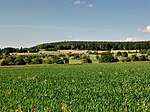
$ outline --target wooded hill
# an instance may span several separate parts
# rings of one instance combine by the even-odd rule
[[[142,49],[146,50],[150,49],[150,41],[146,41],[130,42],[106,42],[90,41],[65,41],[61,42],[47,43],[46,43],[38,45],[33,47],[27,48],[6,48],[0,49],[0,53],[7,53],[20,52],[20,53],[24,52],[28,52],[32,53],[33,52],[37,52],[41,49],[43,49],[47,51],[65,50],[104,50],[102,51],[107,50],[144,50]]]
[[[52,50],[112,50],[110,49],[115,50],[137,50],[146,49],[150,49],[150,41],[146,41],[132,42],[106,42],[90,41],[66,41],[62,42],[48,43],[47,43],[39,45],[38,45],[32,48],[41,49],[43,49],[51,51]]]

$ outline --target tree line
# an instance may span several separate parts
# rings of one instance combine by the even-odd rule
[[[65,41],[63,42],[47,43],[35,46],[34,48],[39,49],[44,49],[48,51],[57,50],[104,50],[102,51],[107,50],[137,50],[146,49],[150,49],[150,41],[146,41],[134,42],[106,42],[90,41]]]
[[[60,54],[61,55],[56,55],[40,54],[35,55],[31,54],[33,55],[0,55],[0,66],[16,65],[23,65],[38,64],[67,64],[69,63],[69,59],[66,55]]]
[[[21,55],[11,54],[13,55],[8,55],[4,54],[0,55],[0,66],[17,65],[22,65],[39,64],[69,64],[69,60],[80,60],[81,64],[84,63],[92,63],[93,59],[93,58],[90,57],[90,53],[84,54],[78,54],[69,53],[65,54],[54,55],[48,54],[35,54]],[[98,52],[93,55],[97,56],[95,57],[99,63],[103,63],[118,62],[118,61],[123,62],[140,61],[150,61],[149,55],[150,57],[150,51],[147,52],[146,53],[144,49],[138,56],[137,53],[130,53],[130,56],[128,55],[129,53],[127,52],[122,52],[118,51],[117,53],[112,53],[109,51],[104,52],[100,53],[98,53]]]
[[[47,51],[65,50],[103,50],[101,51],[110,50],[146,50],[150,49],[150,41],[146,41],[132,42],[106,42],[90,41],[65,41],[61,42],[47,43],[46,43],[38,45],[33,47],[27,48],[15,48],[9,47],[1,49],[0,48],[0,53],[4,53],[7,54],[16,52],[19,53],[25,53],[29,52],[32,53],[37,52],[41,49],[43,49]]]

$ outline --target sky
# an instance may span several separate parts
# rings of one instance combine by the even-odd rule
[[[83,41],[81,40],[94,41],[141,41],[150,40],[150,0],[0,0],[0,48],[7,47],[29,47],[44,43],[54,42],[59,41],[73,41],[78,40]]]

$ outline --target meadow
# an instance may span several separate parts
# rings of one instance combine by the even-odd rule
[[[86,112],[149,112],[150,110],[150,62],[133,62],[129,63],[106,63],[100,64],[66,65],[55,65],[33,66],[27,66],[5,67],[0,67],[0,111],[3,112],[81,112],[85,111]]]

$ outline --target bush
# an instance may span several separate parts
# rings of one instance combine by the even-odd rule
[[[84,59],[83,58],[82,63],[92,63],[92,60],[88,58],[89,59]]]
[[[5,61],[7,65],[15,65],[15,60],[16,58],[12,56],[7,56],[6,58],[5,56]]]
[[[3,58],[0,62],[0,66],[4,66],[8,64],[6,62]]]
[[[99,60],[100,56],[98,55],[96,55],[96,59]]]
[[[70,53],[67,53],[67,54],[68,57],[75,56],[71,53],[73,52],[68,52]]]
[[[132,61],[139,61],[139,59],[136,55],[132,55],[131,58]]]
[[[60,57],[59,57],[55,55],[51,57],[52,59],[52,63],[57,63],[58,60],[60,60]]]
[[[131,59],[128,57],[124,57],[119,60],[122,62],[131,62]]]
[[[147,51],[147,55],[150,55],[150,51]]]
[[[141,55],[140,57],[139,55],[139,61],[148,61],[148,59],[145,55]]]
[[[82,63],[92,63],[92,59],[91,61],[89,54],[88,56],[86,55],[82,55]]]
[[[64,64],[64,60],[60,59],[59,60],[58,59],[56,63],[59,64]]]
[[[131,62],[131,60],[128,56],[126,59],[126,62]]]
[[[112,53],[108,52],[103,52],[105,53],[101,53],[101,56],[99,60],[100,63],[107,62],[118,62],[119,60],[118,59],[113,57]]]
[[[88,54],[95,54],[91,51],[87,51]]]
[[[140,49],[140,54],[146,54],[147,52],[147,50],[145,49],[141,50]]]
[[[128,57],[128,53],[126,52],[122,52],[122,56],[124,57]]]
[[[94,51],[94,54],[97,55],[98,55],[98,51]]]
[[[122,54],[119,50],[116,55],[117,56],[122,56]]]
[[[74,54],[73,58],[71,59],[80,59],[80,57],[81,59],[80,54]]]
[[[14,61],[15,65],[25,65],[26,63],[23,58],[24,57],[16,57],[16,59]]]
[[[63,58],[65,64],[68,64],[69,62],[69,58]]]
[[[14,61],[15,65],[25,65],[26,63],[22,57],[17,57]]]
[[[8,50],[7,49],[4,53],[4,54],[9,56],[10,55]]]
[[[46,61],[46,64],[53,64],[53,63],[52,59],[48,58]]]
[[[59,54],[58,57],[65,57],[67,55],[63,54]]]
[[[25,60],[26,64],[31,64],[32,62],[32,57],[28,56],[26,56],[24,60]]]
[[[39,58],[36,58],[32,60],[32,64],[42,64],[43,62],[43,60]]]

